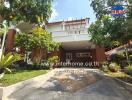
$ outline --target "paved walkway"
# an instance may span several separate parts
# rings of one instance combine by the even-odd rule
[[[49,77],[48,81],[44,82],[41,79],[40,86],[36,87],[32,87],[28,86],[29,88],[27,89],[26,87],[21,89],[21,90],[15,92],[11,95],[9,96],[9,100],[132,100],[132,95],[126,90],[122,87],[115,81],[110,78],[104,76],[97,70],[79,69],[56,69],[52,71],[53,75],[50,77]]]

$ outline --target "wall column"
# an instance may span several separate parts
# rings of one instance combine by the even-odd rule
[[[105,61],[106,60],[105,49],[103,46],[100,46],[96,45],[96,51],[95,49],[96,57],[96,61],[101,62]]]
[[[12,52],[14,44],[14,42],[16,31],[15,29],[9,29],[9,30],[7,34],[6,42],[5,47],[6,53]]]

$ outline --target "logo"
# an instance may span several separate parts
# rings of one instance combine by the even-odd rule
[[[114,5],[112,6],[111,15],[114,17],[119,17],[123,16],[125,12],[124,11],[124,7],[120,5]]]

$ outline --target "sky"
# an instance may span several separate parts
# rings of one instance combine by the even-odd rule
[[[49,18],[49,22],[53,22],[65,20],[77,19],[86,18],[90,18],[90,23],[94,22],[96,20],[94,11],[93,10],[91,6],[90,8],[90,0],[54,0],[52,10],[52,14],[50,20]]]

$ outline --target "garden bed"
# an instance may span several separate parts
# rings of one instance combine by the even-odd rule
[[[117,73],[108,72],[106,75],[110,77],[117,78],[125,82],[132,84],[132,76],[129,75],[123,72],[115,72]]]
[[[8,86],[22,81],[35,77],[40,75],[45,74],[49,71],[47,70],[20,70],[22,71],[18,71],[10,74],[5,74],[5,75],[0,81],[0,86],[4,87],[2,86]]]

